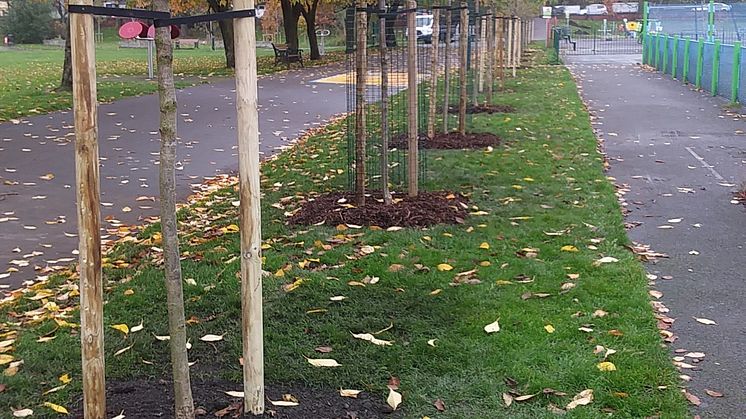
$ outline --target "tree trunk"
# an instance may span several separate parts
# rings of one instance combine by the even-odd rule
[[[283,16],[283,27],[284,29],[287,47],[290,49],[296,49],[299,47],[298,28],[298,21],[302,12],[302,7],[299,3],[293,4],[291,0],[281,0],[281,5]]]
[[[234,38],[233,31],[233,20],[222,20],[218,22],[223,40],[227,68],[235,68]],[[218,0],[207,0],[210,7],[214,12],[221,12],[230,10],[229,3],[225,3]]]
[[[72,66],[71,47],[70,24],[69,15],[66,19],[65,30],[66,35],[64,51],[64,59],[61,82],[58,90],[72,91]]]
[[[388,25],[385,31],[386,35],[387,45],[389,48],[393,48],[397,47],[397,43],[395,31],[395,19],[394,22],[390,22],[393,24]],[[399,9],[401,5],[401,0],[394,0],[389,8],[388,13],[396,13]]]
[[[302,11],[305,20],[310,49],[310,60],[317,60],[321,58],[316,31],[316,13],[319,0],[312,0],[308,6],[308,10],[303,6]]]
[[[162,244],[164,255],[164,270],[166,286],[171,359],[174,389],[175,413],[174,417],[178,419],[193,419],[195,415],[190,380],[186,342],[186,332],[178,234],[176,211],[175,174],[175,165],[177,138],[176,123],[177,106],[173,75],[173,50],[169,27],[156,29],[156,39],[158,79],[158,86],[160,101],[160,130],[161,138],[159,171],[160,177],[160,193]],[[154,9],[158,11],[169,11],[168,0],[154,0]]]
[[[388,78],[389,74],[388,51],[386,40],[386,28],[388,27],[387,20],[383,17],[379,17],[380,68],[381,74],[380,80],[381,102],[381,158],[380,162],[381,170],[381,186],[384,204],[389,205],[393,202],[389,188],[389,137],[390,133],[389,126],[389,100],[388,89],[389,83]],[[379,9],[385,9],[385,0],[379,0]]]
[[[367,14],[363,11],[357,11],[356,16],[356,97],[355,103],[356,105],[355,118],[355,167],[356,173],[355,190],[356,204],[359,206],[364,206],[366,202],[365,192],[366,170],[366,111],[365,94],[367,79],[367,49]],[[363,8],[366,6],[365,0],[357,0],[357,8]]]

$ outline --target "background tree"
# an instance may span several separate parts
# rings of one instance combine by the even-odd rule
[[[72,91],[72,65],[70,27],[69,16],[65,4],[65,0],[54,0],[54,6],[64,25],[64,31],[63,31],[65,40],[63,70],[59,90],[68,91]]]
[[[53,35],[52,22],[53,19],[52,14],[53,10],[51,1],[46,0],[12,0],[9,4],[9,8],[6,16],[0,22],[0,32],[13,35],[16,43],[23,44],[37,44]]]

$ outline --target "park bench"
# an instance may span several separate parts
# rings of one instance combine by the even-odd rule
[[[199,39],[176,39],[175,41],[175,45],[177,49],[181,49],[188,48],[195,49],[199,48],[199,43],[200,43]]]
[[[272,43],[272,47],[274,51],[275,60],[274,64],[285,63],[288,69],[290,68],[290,64],[294,62],[298,62],[302,67],[304,67],[301,49],[289,49],[286,44],[280,44],[276,45]]]

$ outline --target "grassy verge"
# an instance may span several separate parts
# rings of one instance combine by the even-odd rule
[[[0,52],[0,86],[0,122],[16,118],[71,108],[71,93],[57,91],[62,71],[63,53],[62,49],[32,46]],[[157,88],[156,81],[147,80],[147,53],[145,49],[119,48],[115,42],[100,44],[96,50],[97,60],[98,94],[100,102],[109,102],[120,98],[156,92]],[[174,50],[174,70],[178,87],[185,87],[199,83],[209,82],[212,77],[231,76],[233,70],[225,68],[224,51],[204,48],[189,50]],[[258,74],[267,74],[285,69],[285,65],[275,67],[271,50],[258,49]],[[320,61],[306,61],[307,65],[315,66],[341,60],[344,55],[338,51],[331,51]]]
[[[565,68],[539,67],[520,71],[518,78],[508,80],[498,102],[515,106],[516,114],[473,117],[473,129],[494,131],[505,139],[505,145],[491,150],[430,152],[427,189],[450,189],[470,196],[473,214],[462,225],[392,231],[341,226],[290,227],[284,224],[286,216],[309,191],[338,190],[346,184],[346,143],[338,123],[263,166],[264,268],[271,273],[264,280],[267,382],[300,383],[320,388],[357,388],[384,399],[390,376],[400,377],[405,417],[439,416],[432,402],[440,397],[446,404],[445,418],[528,418],[555,417],[552,406],[565,407],[575,393],[592,388],[594,401],[568,412],[567,418],[596,418],[612,413],[619,417],[685,417],[686,411],[672,364],[660,341],[651,311],[643,267],[624,246],[627,241],[613,187],[602,174],[603,160],[573,82]],[[194,379],[219,378],[240,382],[240,320],[235,195],[231,187],[221,189],[182,213],[185,290]],[[35,309],[38,319],[19,331],[8,355],[25,362],[16,374],[0,378],[7,386],[0,403],[4,415],[11,406],[38,408],[45,400],[69,406],[80,392],[78,334],[60,319],[76,323],[75,313],[64,308],[76,301],[75,292],[64,294],[75,283],[60,278],[4,305],[3,333],[12,333],[22,313]],[[144,325],[144,330],[126,335],[106,327],[107,375],[110,380],[169,376],[167,343],[153,337],[167,332],[165,298],[154,230],[146,230],[138,243],[128,243],[108,259],[105,324]],[[351,333],[375,332],[390,327],[376,337],[395,342],[384,348],[352,337]],[[321,369],[310,366],[305,358],[333,357],[342,367]],[[617,351],[607,359],[617,370],[601,371],[602,354],[593,353],[597,345]],[[510,391],[535,397],[506,406],[502,394]],[[471,284],[452,286],[457,274],[472,270]],[[43,396],[42,392],[59,385],[63,373],[73,379],[64,389]],[[488,335],[482,328],[499,318],[501,331]],[[225,336],[216,344],[198,341],[206,333]],[[318,346],[331,346],[334,351],[324,356],[314,352]],[[378,283],[357,286],[367,278],[379,277]],[[37,343],[39,336],[56,336],[52,341]],[[596,264],[603,257],[613,257],[616,262]],[[343,301],[329,301],[331,296],[346,296]],[[53,296],[62,294],[68,301],[56,301]]]

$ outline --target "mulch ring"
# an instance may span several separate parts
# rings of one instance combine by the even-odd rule
[[[475,149],[484,148],[490,146],[497,146],[501,143],[501,139],[497,135],[489,133],[467,133],[463,136],[456,132],[450,132],[445,134],[441,133],[436,133],[434,137],[431,139],[424,135],[419,135],[419,140],[420,148],[427,149],[442,149],[446,150]],[[405,150],[408,148],[408,139],[406,133],[392,138],[390,142],[390,147]]]
[[[438,191],[434,192],[420,192],[417,197],[394,195],[392,205],[384,205],[381,192],[375,192],[368,196],[365,205],[361,207],[353,205],[355,201],[353,192],[334,192],[318,196],[303,203],[301,207],[289,220],[289,224],[311,225],[325,224],[329,226],[345,225],[366,226],[377,226],[383,228],[396,227],[424,227],[439,224],[462,224],[467,214],[467,198],[460,194],[447,191]]]
[[[480,104],[475,105],[469,104],[466,108],[466,114],[476,114],[485,113],[489,114],[498,113],[513,113],[517,110],[513,106],[509,105],[502,105]],[[450,106],[448,110],[450,114],[458,114],[459,110],[457,106]]]
[[[265,389],[266,399],[280,402],[284,398],[299,402],[295,407],[281,407],[273,405],[265,399],[265,414],[261,416],[246,416],[286,419],[368,419],[397,418],[401,417],[400,411],[393,412],[382,397],[377,397],[366,392],[360,393],[357,398],[341,397],[338,389],[312,388],[302,385],[278,385],[268,384]],[[107,402],[107,417],[114,417],[123,411],[126,419],[153,418],[173,418],[173,383],[165,380],[143,380],[111,381],[107,382],[106,398]],[[242,384],[219,380],[202,381],[192,380],[192,389],[197,417],[243,418],[243,399],[229,396],[224,391],[241,391]],[[82,399],[80,405],[71,411],[72,417],[82,417]]]

